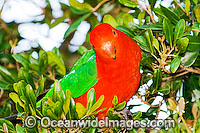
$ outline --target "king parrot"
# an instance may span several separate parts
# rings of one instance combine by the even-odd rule
[[[139,85],[140,79],[140,64],[142,52],[138,45],[128,36],[124,33],[114,28],[110,25],[106,23],[102,23],[97,26],[91,31],[90,36],[90,43],[94,46],[94,50],[92,49],[88,51],[75,63],[73,68],[70,70],[69,74],[66,75],[59,81],[64,92],[68,89],[71,91],[71,95],[74,99],[76,103],[78,102],[82,104],[86,107],[87,103],[87,92],[90,88],[94,88],[96,95],[96,100],[102,95],[104,95],[104,101],[100,108],[108,108],[104,111],[98,113],[98,117],[101,118],[105,117],[108,109],[109,108],[112,107],[112,100],[116,94],[119,102],[128,101],[135,93]],[[53,90],[54,89],[50,89],[47,93],[45,97],[52,96]]]

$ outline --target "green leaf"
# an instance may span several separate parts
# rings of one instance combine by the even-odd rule
[[[90,12],[92,11],[89,9],[80,10],[75,8],[71,6],[70,5],[69,9],[72,13],[80,15],[89,13]],[[65,16],[64,19],[66,18]]]
[[[115,95],[113,99],[112,103],[114,107],[118,104],[118,99],[116,95]]]
[[[0,75],[4,78],[6,82],[14,83],[15,79],[14,81],[12,74],[4,67],[0,65]],[[2,80],[2,79],[1,78],[1,80]]]
[[[39,88],[37,90],[35,95],[36,95],[37,98],[43,90],[44,88],[45,77],[44,79],[43,75],[41,75],[39,84]]]
[[[80,3],[76,0],[69,0],[69,4],[73,7],[79,10],[83,10],[87,9],[92,10],[92,6],[90,4],[83,2],[85,3]]]
[[[5,123],[7,125],[9,133],[15,133],[16,132],[15,129],[14,125],[8,120],[2,119],[0,119],[0,129],[5,129],[3,127],[3,123]]]
[[[126,27],[130,27],[129,23],[133,23],[133,16],[128,13],[125,13],[123,16],[123,22]]]
[[[199,51],[200,49],[200,37],[196,36],[189,36],[187,37],[189,40],[189,44],[187,50],[192,51]]]
[[[163,25],[159,24],[152,24],[150,25],[138,25],[137,27],[140,29],[144,29],[147,30],[145,29],[158,30],[163,30]]]
[[[13,92],[11,92],[10,94],[9,92],[9,97],[14,101],[12,102],[19,103],[20,106],[24,108],[24,105],[17,94]]]
[[[90,115],[101,106],[104,100],[104,95],[101,95],[100,97],[94,105],[90,108],[86,114],[86,115]]]
[[[79,119],[80,119],[86,114],[87,110],[87,108],[86,108],[80,103],[76,103],[76,109]]]
[[[146,12],[144,11],[140,12],[138,15],[139,25],[142,25],[142,19],[144,19]]]
[[[55,67],[58,72],[63,75],[67,74],[66,73],[66,70],[65,65],[63,61],[64,60],[59,59],[61,58],[53,52],[52,51],[48,51],[47,53],[48,57],[48,63],[51,67]]]
[[[115,109],[119,111],[120,110],[124,109],[126,105],[126,102],[124,101],[120,103],[116,106],[116,108]]]
[[[161,5],[160,4],[161,8],[161,9],[165,16],[174,24],[176,24],[180,19],[177,15],[176,13],[169,9]]]
[[[147,45],[151,53],[153,53],[153,45],[152,47],[153,41],[153,34],[151,29],[147,29],[146,33],[145,31],[145,36],[147,41]]]
[[[190,0],[186,0],[185,3],[185,10],[187,15],[189,15],[190,5]]]
[[[109,14],[105,15],[103,19],[103,23],[107,23],[114,27],[117,27],[118,25],[115,19]]]
[[[178,40],[177,43],[178,49],[180,53],[184,53],[186,51],[189,41],[189,39],[187,38],[182,38]]]
[[[70,26],[67,30],[64,35],[64,39],[65,38],[70,34],[76,30],[83,20],[87,19],[91,14],[92,13],[87,13],[89,14],[86,14],[78,19],[70,25]]]
[[[54,102],[60,101],[62,104],[64,100],[64,93],[62,89],[61,84],[56,80],[54,84],[53,90],[53,94],[52,98]]]
[[[155,70],[153,76],[153,90],[157,90],[161,83],[162,79],[162,72],[160,68],[159,68]]]
[[[199,54],[199,52],[186,52],[184,57],[181,58],[182,65],[186,67],[190,67],[195,61],[197,58]]]
[[[200,4],[196,5],[196,7],[194,9],[195,15],[198,23],[200,23]]]
[[[157,0],[148,0],[149,4],[151,7],[151,9],[153,9],[155,5]]]
[[[141,111],[137,111],[139,112],[133,114],[132,117],[133,120],[137,120],[142,116],[142,112]]]
[[[67,89],[65,93],[65,99],[63,107],[64,113],[65,116],[67,114],[69,110],[71,97],[71,93],[70,90]]]
[[[180,56],[176,56],[178,57],[175,57],[172,61],[170,65],[170,69],[172,73],[175,73],[179,66],[181,61],[181,57]]]
[[[168,41],[170,45],[171,48],[172,46],[173,32],[173,26],[169,20],[165,18],[163,22],[163,28],[166,38]]]
[[[181,19],[176,25],[174,33],[174,47],[175,45],[177,40],[183,35],[185,28],[185,20],[183,19]]]
[[[29,73],[28,69],[24,69],[26,68],[21,67],[19,71],[18,76],[21,80],[25,80],[27,84],[28,83],[29,84],[35,89],[35,83],[34,85],[33,77],[31,73]]]
[[[26,92],[27,96],[26,94],[27,100],[28,98],[31,105],[32,109],[33,107],[33,113],[35,113],[31,115],[36,115],[36,99],[34,91],[30,85],[28,84],[26,87]]]
[[[157,49],[155,50],[159,51],[159,43],[157,39],[155,38],[153,38],[153,46]]]
[[[17,54],[16,55],[12,55],[13,58],[18,62],[22,64],[25,68],[29,68],[30,66],[29,65],[29,61],[22,56],[23,55]]]
[[[79,46],[78,52],[81,56],[89,50],[84,46]]]
[[[87,96],[87,109],[89,109],[94,105],[95,101],[95,92],[94,88],[92,88],[88,91]]]
[[[25,129],[18,124],[16,126],[16,132],[19,133],[26,133]]]
[[[54,109],[54,115],[55,113],[58,118],[59,120],[61,117],[61,115],[63,110],[62,109],[62,105],[60,101],[57,101],[54,105],[53,109],[54,107],[53,111]]]
[[[197,4],[199,0],[193,0],[194,3]]]
[[[135,1],[125,0],[119,0],[119,2],[125,6],[134,8],[135,7],[138,5]]]
[[[46,52],[42,50],[40,50],[39,53],[39,64],[40,72],[42,72],[46,70],[48,63],[48,57]]]
[[[119,31],[123,32],[131,38],[133,38],[135,35],[132,31],[127,28],[121,26],[117,26],[116,29],[121,30]]]
[[[193,26],[192,24],[192,29],[194,29],[199,30],[200,28],[199,27],[199,23],[198,22],[194,22]],[[198,36],[199,32],[197,31],[192,31],[194,35],[194,36]]]
[[[150,50],[147,45],[146,39],[142,36],[136,36],[132,39],[135,40],[137,42],[141,49],[147,52],[150,52]]]

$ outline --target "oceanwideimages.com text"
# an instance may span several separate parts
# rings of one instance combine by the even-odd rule
[[[39,121],[40,125],[44,128],[51,128],[49,127],[58,128],[98,128],[117,128],[115,127],[126,128],[127,130],[131,130],[134,128],[164,128],[166,129],[175,127],[175,120],[171,119],[165,120],[126,120],[111,120],[106,117],[105,119],[99,120],[97,119],[99,118],[94,119],[80,120],[52,120],[48,117],[44,117],[39,120],[37,119],[33,116],[28,116],[25,120],[25,125],[26,127],[31,128],[35,127],[37,122]]]

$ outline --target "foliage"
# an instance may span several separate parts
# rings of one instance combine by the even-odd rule
[[[64,14],[59,18],[53,18],[51,7],[48,1],[44,11],[45,19],[37,23],[47,23],[51,29],[68,18],[71,24],[65,33],[64,37],[67,42],[83,20],[91,23],[91,29],[102,22],[110,24],[117,29],[125,33],[134,40],[135,40],[143,51],[141,66],[142,72],[140,86],[144,87],[149,80],[154,81],[151,85],[146,87],[144,95],[139,90],[136,95],[141,101],[150,106],[147,112],[139,112],[131,114],[131,118],[125,117],[121,111],[125,106],[126,102],[118,103],[118,97],[113,97],[113,107],[108,110],[107,115],[110,119],[126,119],[139,120],[143,119],[150,120],[157,119],[159,113],[162,112],[161,105],[166,102],[169,116],[176,121],[176,127],[172,129],[168,129],[169,132],[191,132],[191,126],[194,132],[200,132],[200,68],[200,30],[199,26],[200,22],[200,2],[197,0],[181,0],[180,3],[174,0],[168,8],[161,5],[155,7],[157,0],[149,0],[148,3],[139,3],[142,1],[116,0],[85,0],[82,4],[75,0],[69,0],[69,6],[61,3]],[[0,119],[0,132],[45,132],[49,131],[54,132],[64,131],[87,132],[115,132],[126,131],[126,129],[115,128],[111,129],[104,128],[102,129],[87,128],[79,129],[61,129],[52,127],[47,129],[41,128],[39,124],[31,130],[24,125],[25,118],[30,115],[39,118],[46,116],[56,120],[63,119],[95,119],[93,116],[104,109],[99,108],[105,98],[102,96],[97,100],[95,100],[95,90],[91,88],[88,92],[87,107],[79,103],[75,103],[69,90],[63,92],[57,79],[62,78],[67,72],[64,60],[66,58],[64,53],[61,54],[57,48],[47,52],[38,47],[25,52],[16,53],[15,50],[18,40],[22,39],[17,30],[18,23],[6,23],[0,18],[1,25],[0,34],[0,87],[1,91],[0,96],[0,117],[5,119]],[[55,82],[54,86],[53,97],[44,98],[39,109],[36,104],[50,88],[53,82]],[[17,114],[17,118],[21,120],[23,125],[12,123],[7,119],[14,114]],[[159,132],[155,129],[143,128],[133,129],[132,132]],[[151,105],[157,96],[161,96],[163,99],[158,105]],[[82,56],[87,50],[86,46],[81,46],[77,52]],[[31,54],[35,49],[38,53],[38,59],[33,58]],[[104,18],[98,22],[95,12]],[[128,108],[131,109],[138,105],[129,105]],[[161,128],[161,132],[165,132],[166,128]],[[87,38],[85,44],[89,43]],[[138,24],[137,22],[132,20],[138,20]]]

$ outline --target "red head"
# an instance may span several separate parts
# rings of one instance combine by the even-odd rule
[[[131,47],[136,47],[133,49],[141,52],[141,51],[138,45],[130,38],[127,35],[120,31],[114,28],[110,25],[106,23],[101,23],[103,24],[100,24],[93,29],[90,34],[90,41],[94,48],[98,56],[102,57],[110,61],[111,60],[115,60],[118,58],[119,58],[123,57],[124,53],[124,52],[128,52],[127,48],[128,49]],[[125,50],[127,51],[124,51]]]

